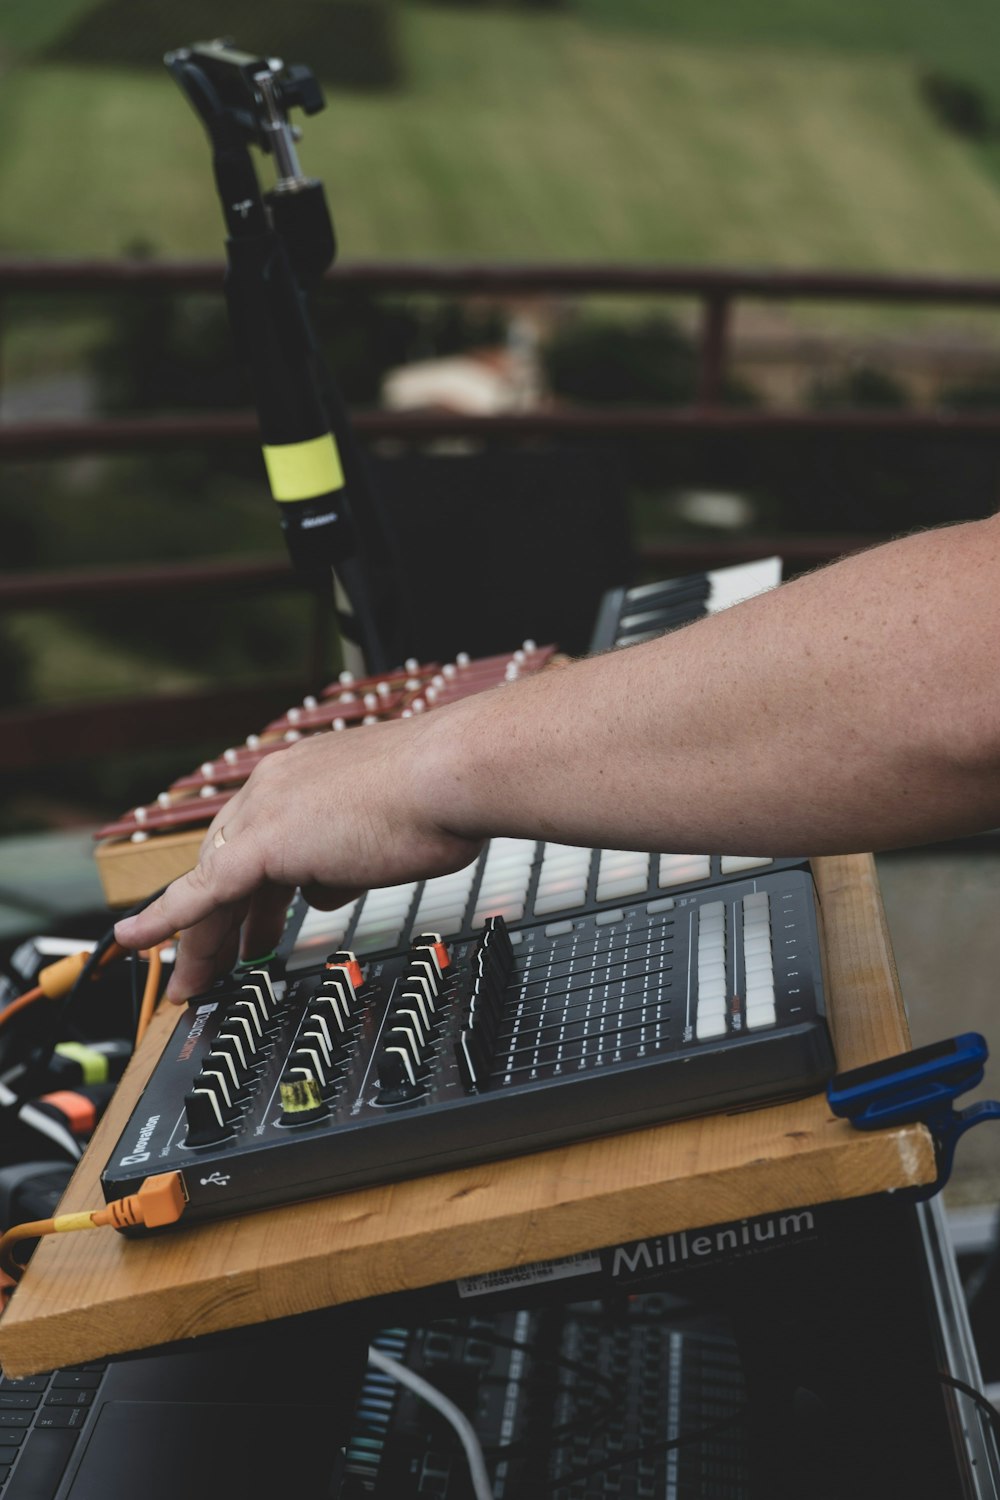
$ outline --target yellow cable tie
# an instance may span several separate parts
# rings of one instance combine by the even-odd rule
[[[92,1212],[79,1212],[68,1214],[59,1215],[53,1218],[53,1232],[58,1233],[87,1229],[95,1227],[93,1223]]]
[[[262,450],[273,498],[280,503],[310,500],[343,488],[345,481],[341,460],[333,434],[327,433],[316,438],[301,442],[263,446]]]

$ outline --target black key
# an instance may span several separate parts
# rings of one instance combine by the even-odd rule
[[[45,1408],[69,1406],[87,1406],[93,1401],[93,1392],[89,1390],[53,1390],[45,1399]]]
[[[19,1379],[4,1377],[0,1380],[0,1391],[10,1390],[31,1391],[44,1391],[47,1387],[51,1378],[50,1374],[28,1377],[24,1377]]]
[[[62,1370],[56,1374],[52,1382],[53,1389],[95,1389],[99,1386],[102,1376],[99,1371]]]
[[[13,1410],[0,1410],[0,1434],[3,1434],[0,1441],[6,1440],[6,1434],[8,1429],[31,1427],[34,1417],[33,1411]]]
[[[2,1464],[0,1467],[0,1485],[9,1475],[11,1467],[9,1464]]]
[[[670,629],[692,622],[705,616],[707,612],[703,605],[693,602],[685,602],[669,609],[630,616],[627,622],[620,625],[617,634],[617,640],[623,642],[638,636],[663,633]]]
[[[0,1464],[7,1465],[12,1464],[17,1455],[17,1449],[13,1446],[6,1445],[0,1447]]]
[[[73,1451],[77,1434],[71,1432],[43,1430],[34,1434],[4,1492],[4,1500],[50,1500],[54,1496]]]
[[[43,1408],[37,1416],[34,1430],[41,1428],[70,1428],[77,1430],[81,1429],[89,1414],[89,1409],[77,1407],[58,1407],[56,1408]]]
[[[9,1391],[0,1391],[0,1410],[33,1410],[41,1403],[41,1393]]]
[[[645,585],[641,585],[629,590],[622,605],[622,615],[627,616],[641,609],[651,609],[668,606],[686,599],[704,600],[711,596],[711,584],[706,574],[701,574]]]

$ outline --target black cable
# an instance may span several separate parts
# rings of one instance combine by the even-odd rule
[[[947,1372],[939,1371],[938,1377],[942,1383],[964,1394],[973,1401],[989,1423],[998,1447],[1000,1447],[1000,1413],[986,1395],[969,1384]]]
[[[141,1003],[141,995],[139,985],[139,963],[138,952],[133,950],[129,956],[130,991],[131,1003],[131,1022],[130,1035],[134,1038],[137,1030]]]
[[[52,1009],[41,1039],[32,1050],[16,1091],[20,1104],[41,1090],[45,1072],[49,1065],[56,1046],[67,1028],[69,1012],[98,971],[100,963],[114,942],[114,925],[97,942],[71,989]],[[164,893],[165,885],[154,892],[135,905],[115,921],[137,915]]]

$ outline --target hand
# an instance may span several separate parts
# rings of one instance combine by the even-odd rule
[[[207,830],[195,868],[177,880],[141,914],[117,923],[115,937],[125,947],[142,949],[180,932],[181,939],[167,997],[178,1003],[208,987],[214,978],[232,967],[240,953],[251,958],[272,951],[282,932],[287,906],[297,886],[312,905],[331,911],[368,889],[446,873],[472,862],[483,841],[450,833],[431,813],[427,793],[435,739],[432,720],[413,719],[311,736],[263,759]]]

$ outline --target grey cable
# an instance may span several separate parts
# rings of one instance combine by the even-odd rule
[[[477,1500],[493,1500],[493,1488],[487,1471],[480,1441],[470,1421],[457,1405],[430,1383],[397,1361],[384,1354],[373,1346],[369,1346],[368,1362],[384,1374],[408,1388],[421,1399],[437,1409],[451,1424],[461,1441],[468,1460],[473,1489]]]

